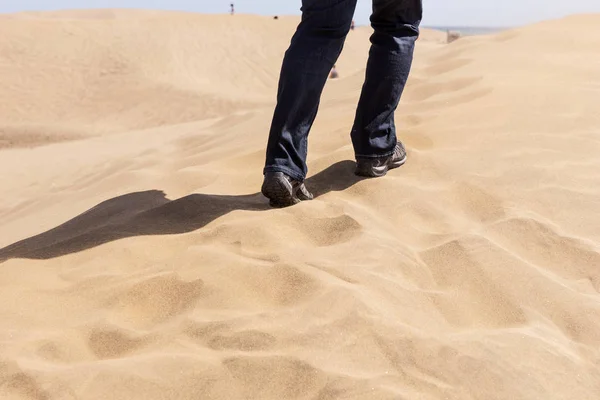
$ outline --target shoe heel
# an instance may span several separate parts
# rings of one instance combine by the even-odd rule
[[[262,187],[261,191],[264,196],[270,200],[270,204],[272,207],[281,208],[291,206],[298,203],[300,201],[293,198],[292,188],[290,184],[283,181],[279,179],[272,179],[274,180],[265,181]]]

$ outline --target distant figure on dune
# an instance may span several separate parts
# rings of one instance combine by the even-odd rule
[[[332,69],[330,73],[330,79],[337,79],[339,76],[338,71],[337,73],[336,65],[334,64]]]
[[[357,0],[302,0],[302,18],[284,58],[280,76],[278,94],[267,145],[262,192],[270,201],[272,207],[286,207],[314,197],[303,184],[306,176],[307,139],[317,113],[323,88],[341,52],[347,35],[351,28]],[[356,175],[366,177],[382,177],[391,169],[399,167],[405,163],[407,158],[405,148],[396,136],[394,113],[398,105],[411,69],[414,50],[422,17],[422,0],[373,0],[371,48],[362,92],[357,107],[351,135],[356,161]]]
[[[350,29],[353,30],[355,30],[355,22],[356,21],[352,20]]]
[[[231,12],[230,10],[232,17],[235,13],[235,8],[234,3],[232,3],[230,4],[231,10]]]

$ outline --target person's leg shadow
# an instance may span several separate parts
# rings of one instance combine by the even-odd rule
[[[19,241],[0,250],[0,263],[13,258],[48,259],[85,250],[105,243],[128,237],[150,235],[180,234],[197,230],[214,220],[234,210],[263,211],[270,209],[267,200],[259,193],[237,196],[202,194],[194,194],[175,200],[169,200],[163,192],[158,190],[150,190],[120,196],[103,202],[65,223],[44,233]],[[332,191],[340,191],[350,187],[362,179],[353,173],[354,162],[342,161],[307,179],[307,185],[316,197],[320,196]]]

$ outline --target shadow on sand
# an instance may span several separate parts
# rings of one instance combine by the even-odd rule
[[[265,211],[270,209],[267,200],[259,193],[237,196],[202,194],[194,194],[175,200],[169,200],[163,191],[150,190],[123,195],[103,202],[65,223],[44,233],[19,241],[0,250],[0,263],[12,258],[49,259],[81,251],[123,238],[148,235],[180,234],[197,230],[214,220],[234,210]],[[342,161],[307,179],[306,184],[317,198],[329,192],[345,190],[362,179],[353,174],[354,162]]]

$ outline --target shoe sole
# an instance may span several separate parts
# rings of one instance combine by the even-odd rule
[[[277,208],[289,207],[299,203],[300,199],[293,197],[293,188],[291,184],[284,180],[274,179],[264,183],[261,190],[262,194],[270,200],[270,206]]]
[[[369,167],[367,171],[363,171],[358,168],[356,169],[355,174],[360,176],[367,177],[382,177],[386,175],[389,170],[398,168],[405,164],[407,160],[407,155],[403,159],[392,162],[379,167]]]

